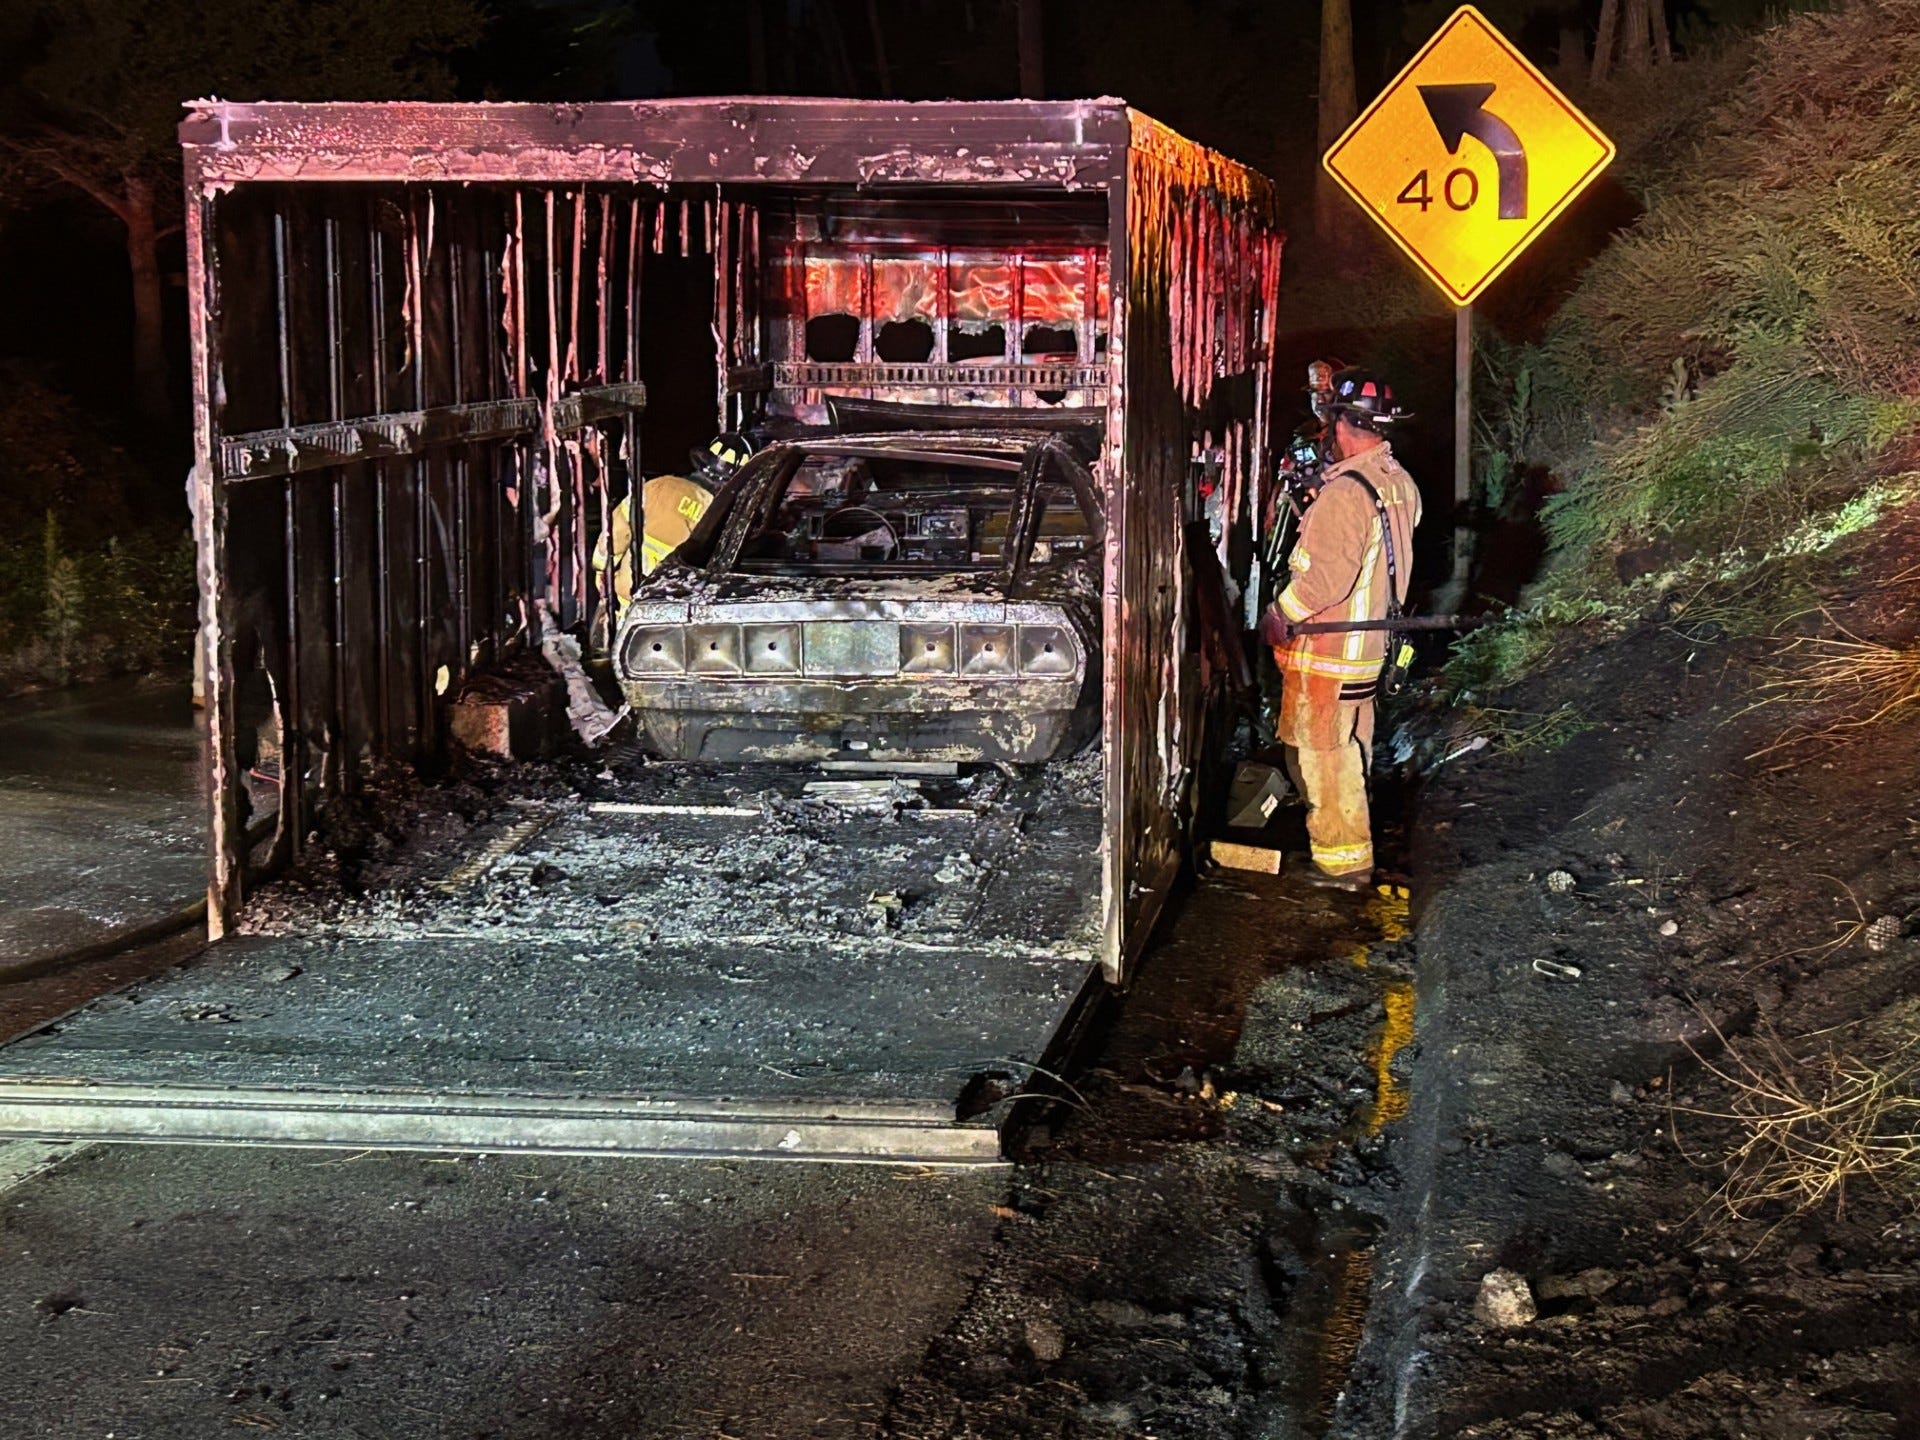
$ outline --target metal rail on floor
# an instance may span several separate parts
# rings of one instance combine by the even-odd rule
[[[406,1151],[648,1157],[720,1157],[975,1167],[1003,1163],[998,1127],[955,1124],[951,1107],[913,1104],[871,1105],[773,1100],[729,1105],[726,1101],[427,1094],[133,1086],[39,1081],[0,1083],[0,1133],[10,1138],[402,1150]]]

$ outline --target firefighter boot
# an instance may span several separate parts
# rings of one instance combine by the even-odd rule
[[[1317,865],[1309,864],[1301,867],[1297,872],[1305,883],[1313,887],[1359,894],[1369,893],[1373,888],[1372,873],[1370,869],[1335,874],[1322,870]]]

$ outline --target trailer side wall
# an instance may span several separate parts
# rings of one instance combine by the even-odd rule
[[[1114,199],[1115,229],[1115,392],[1110,411],[1108,468],[1121,476],[1107,564],[1107,877],[1110,979],[1121,980],[1137,958],[1177,874],[1207,756],[1233,718],[1221,695],[1229,679],[1210,657],[1225,648],[1203,635],[1194,585],[1213,582],[1215,571],[1195,550],[1214,547],[1230,584],[1258,586],[1245,560],[1264,500],[1262,478],[1271,475],[1272,352],[1283,239],[1268,183],[1134,112],[1129,164]],[[1237,646],[1238,634],[1214,638]]]

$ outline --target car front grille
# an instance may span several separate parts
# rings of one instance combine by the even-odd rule
[[[631,628],[619,654],[622,675],[640,680],[688,677],[704,680],[808,679],[825,681],[872,678],[1006,680],[1028,677],[1070,678],[1082,672],[1082,649],[1071,626],[1045,623],[905,622],[889,620],[834,619],[798,622],[651,624]]]

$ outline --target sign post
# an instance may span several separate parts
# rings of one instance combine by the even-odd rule
[[[1455,367],[1454,406],[1454,515],[1453,572],[1442,609],[1456,609],[1464,596],[1472,558],[1471,529],[1465,524],[1471,502],[1471,431],[1472,305],[1459,305],[1455,311],[1454,363]]]
[[[1455,499],[1462,519],[1470,496],[1471,306],[1475,299],[1601,172],[1616,154],[1614,144],[1470,4],[1455,12],[1322,158],[1328,172],[1455,306]],[[1468,558],[1462,534],[1456,533],[1455,580],[1464,585]]]

